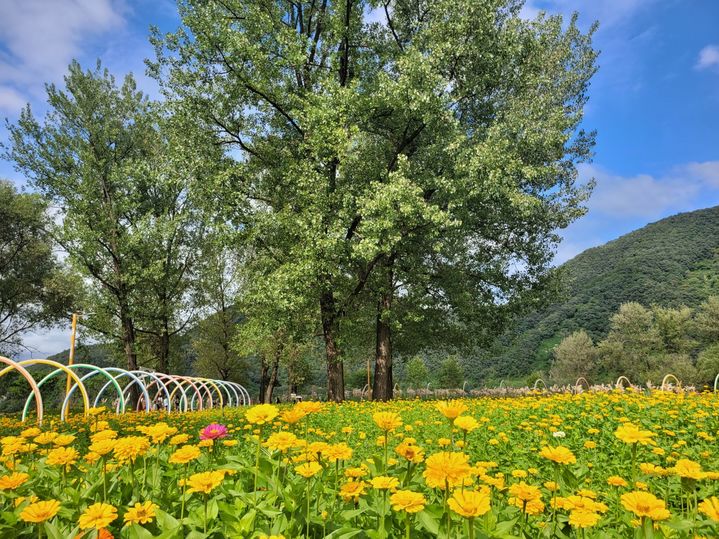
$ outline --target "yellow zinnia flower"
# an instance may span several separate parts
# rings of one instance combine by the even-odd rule
[[[486,514],[490,509],[490,491],[488,487],[484,487],[478,491],[466,489],[464,490],[456,490],[448,501],[450,509],[461,516],[467,518],[473,518]]]
[[[98,530],[106,527],[117,518],[117,510],[114,506],[104,503],[95,503],[87,508],[82,514],[79,519],[79,525],[81,529],[94,529]]]
[[[455,400],[450,401],[437,403],[436,406],[437,410],[448,419],[453,420],[458,417],[469,408],[461,401]]]
[[[60,507],[60,502],[56,500],[49,500],[45,501],[39,501],[31,504],[24,508],[20,515],[20,519],[25,522],[36,523],[41,523],[54,517],[57,513]]]
[[[136,503],[133,508],[129,508],[125,514],[124,519],[125,524],[145,524],[151,522],[155,517],[158,506],[149,500],[143,503]]]
[[[380,490],[394,490],[399,485],[399,481],[396,477],[382,476],[378,476],[369,480],[373,488]]]
[[[310,461],[312,462],[307,462],[296,467],[295,470],[300,476],[307,478],[311,478],[322,470],[322,466],[318,463],[314,461]]]
[[[167,461],[171,464],[186,464],[200,457],[202,453],[198,447],[191,445],[186,445],[181,448],[174,451]]]
[[[437,488],[444,489],[459,486],[469,479],[473,471],[468,462],[469,457],[465,453],[447,452],[440,452],[427,457],[425,470],[423,474],[425,481],[430,488]]]
[[[715,521],[719,521],[719,498],[713,496],[702,501],[698,506],[698,511],[703,514],[707,516],[711,519]]]
[[[398,511],[404,511],[408,513],[416,513],[423,510],[426,504],[426,500],[423,494],[407,490],[398,490],[390,496],[390,502],[393,510]]]
[[[208,494],[222,483],[225,474],[220,471],[211,471],[207,472],[197,473],[189,476],[187,483],[191,488],[187,491],[191,493],[198,492]]]
[[[27,473],[17,472],[12,474],[0,477],[0,490],[13,490],[17,488],[23,484],[29,479],[29,475]]]
[[[576,457],[566,446],[558,446],[554,447],[546,446],[540,451],[539,455],[556,463],[566,465],[576,463]]]
[[[620,499],[622,504],[625,509],[633,513],[638,517],[648,517],[654,520],[663,520],[670,517],[670,515],[665,506],[665,502],[648,492],[640,491],[634,491],[623,494]]]
[[[71,447],[57,447],[49,452],[48,456],[46,461],[48,465],[69,466],[73,464],[78,460],[80,456],[78,451]]]
[[[278,408],[276,406],[269,404],[261,404],[252,407],[245,413],[245,417],[248,422],[252,424],[261,425],[271,422],[274,418],[278,416],[279,412]]]
[[[652,437],[656,436],[655,433],[648,430],[643,430],[636,426],[630,423],[626,423],[615,430],[615,436],[622,441],[629,444],[638,444],[643,445],[654,444]]]
[[[383,430],[387,432],[392,431],[401,426],[403,422],[399,414],[392,412],[377,412],[372,415],[373,420],[378,427]]]

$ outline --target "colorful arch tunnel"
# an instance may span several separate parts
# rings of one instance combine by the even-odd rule
[[[207,409],[244,406],[251,404],[250,394],[242,385],[234,382],[191,376],[174,375],[145,370],[127,370],[115,367],[100,367],[89,364],[79,364],[65,365],[49,359],[31,359],[15,361],[0,355],[0,378],[12,372],[19,374],[31,387],[22,412],[22,421],[26,420],[34,404],[38,423],[42,422],[45,408],[43,404],[42,389],[50,381],[59,376],[67,376],[72,381],[61,407],[61,421],[66,420],[70,400],[75,393],[79,393],[85,414],[93,407],[109,403],[116,413],[130,412],[131,392],[139,395],[134,410],[148,412],[157,409],[182,412]],[[39,374],[38,367],[45,367]]]

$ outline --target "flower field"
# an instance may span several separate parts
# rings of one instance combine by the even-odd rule
[[[162,413],[115,415],[94,408],[89,416],[32,427],[7,416],[0,421],[2,447],[0,537],[125,537],[129,538],[272,537],[298,538],[469,537],[715,537],[719,536],[718,459],[715,437],[719,428],[719,399],[713,394],[654,392],[650,394],[620,391],[603,393],[539,395],[510,399],[474,399],[445,402],[412,401],[334,404],[307,402],[288,407],[271,405],[178,414]]]

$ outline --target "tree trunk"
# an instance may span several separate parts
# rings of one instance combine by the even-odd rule
[[[322,294],[320,301],[320,311],[324,336],[327,366],[327,397],[328,401],[341,402],[344,400],[344,377],[342,360],[339,348],[336,341],[338,333],[339,327],[334,299],[331,292],[326,292]]]
[[[387,280],[377,305],[376,332],[376,350],[374,374],[372,393],[372,399],[378,401],[387,401],[393,398],[392,346],[391,337],[391,328],[389,318],[393,296],[393,273],[392,269],[393,259],[389,260],[387,270]]]
[[[138,366],[137,361],[137,354],[135,346],[136,339],[134,323],[131,317],[127,314],[127,310],[125,306],[121,304],[120,308],[121,330],[121,336],[127,363],[127,369],[131,371],[137,370]],[[140,398],[140,391],[137,384],[133,384],[130,388],[129,402],[127,408],[131,410],[135,410]]]
[[[276,352],[265,390],[263,403],[272,404],[273,392],[277,382],[280,358],[281,352],[281,348],[278,348],[278,351]]]
[[[158,364],[158,371],[162,373],[168,373],[169,367],[170,342],[168,320],[164,317],[162,331],[159,337]]]
[[[269,366],[263,354],[261,357],[261,367],[260,380],[259,395],[258,402],[264,403],[264,399],[267,389],[268,385],[269,371]]]

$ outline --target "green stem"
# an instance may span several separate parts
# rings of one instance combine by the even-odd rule
[[[310,485],[311,479],[307,479],[307,489],[306,496],[307,500],[306,519],[306,538],[309,539],[310,514]]]
[[[410,520],[409,513],[406,512],[405,515],[406,524],[405,535],[405,539],[410,539]]]
[[[474,524],[474,518],[469,518],[468,522],[469,530],[469,539],[474,539],[475,535]]]
[[[206,534],[207,532],[207,508],[208,496],[206,493],[204,496],[204,512],[203,533]]]
[[[188,470],[188,466],[189,465],[185,464],[184,473],[181,503],[181,518],[180,520],[181,526],[185,527],[183,523],[184,521],[185,499],[186,487]]]

